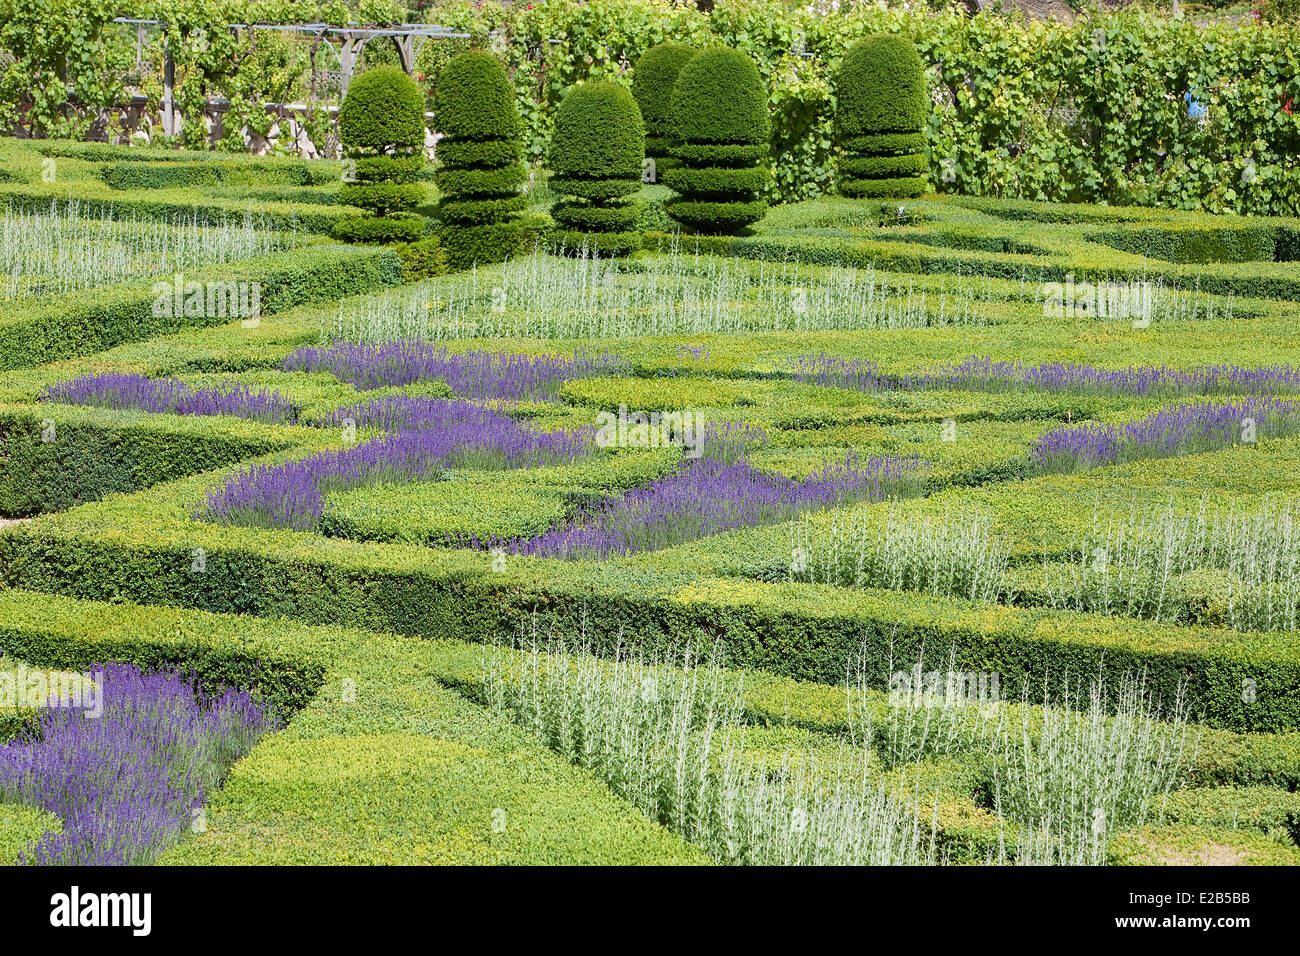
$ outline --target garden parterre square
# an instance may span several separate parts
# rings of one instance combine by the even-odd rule
[[[158,114],[157,76],[102,22],[104,64],[124,65],[120,91],[73,105],[15,99],[0,154],[0,863],[31,865],[713,865],[1294,865],[1300,862],[1300,127],[1294,20],[1191,23],[1154,11],[1093,12],[1073,25],[933,10],[556,1],[520,9],[435,5],[447,26],[432,34],[396,9],[353,73],[319,89],[291,30],[268,40],[286,92],[263,111],[270,87],[228,85],[224,132],[204,118],[203,63],[177,51],[179,118]],[[1014,45],[989,71],[1026,104],[1047,95],[1009,61],[1037,52],[1071,102],[1024,111],[1010,154],[975,66],[977,40],[996,35]],[[1162,118],[1128,117],[1140,161],[1116,145],[1141,43],[1177,51],[1177,68],[1145,82]],[[1066,48],[1120,65],[1108,121]],[[550,31],[579,49],[553,74],[527,58]],[[41,69],[20,44],[0,25],[0,69]],[[790,36],[749,35],[766,15]],[[1234,97],[1253,82],[1253,120]]]

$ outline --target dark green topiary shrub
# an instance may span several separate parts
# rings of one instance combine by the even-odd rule
[[[640,188],[645,135],[640,111],[629,90],[615,83],[604,81],[579,85],[568,92],[557,110],[549,157],[551,189],[563,197],[552,206],[551,214],[558,227],[551,236],[551,244],[573,250],[583,248],[596,249],[605,254],[627,254],[640,247],[640,235],[635,229],[640,207],[633,197]]]
[[[434,103],[435,123],[443,135],[436,152],[439,164],[435,180],[443,196],[436,209],[441,225],[438,233],[452,269],[465,269],[474,264],[500,261],[518,252],[524,235],[517,217],[527,203],[519,188],[525,179],[520,124],[512,88],[502,65],[488,53],[476,51],[458,55],[447,62],[439,77]]]
[[[424,235],[425,219],[410,212],[424,200],[424,188],[418,181],[424,160],[422,152],[424,144],[423,96],[418,86],[400,69],[384,66],[367,71],[353,80],[339,112],[339,128],[346,162],[345,179],[339,194],[340,202],[366,210],[369,215],[344,219],[337,224],[334,235],[344,241],[380,243],[409,242]]]
[[[846,53],[836,79],[837,108],[835,122],[837,140],[844,154],[839,167],[839,189],[845,196],[861,198],[918,196],[929,189],[923,131],[928,107],[923,65],[911,41],[895,35],[876,35],[859,42]]]
[[[664,43],[651,48],[637,61],[633,72],[632,93],[641,112],[645,128],[645,155],[653,161],[651,181],[658,181],[657,172],[679,165],[680,161],[668,154],[673,141],[672,106],[673,90],[681,70],[698,52],[695,48],[682,44]]]
[[[684,166],[665,171],[663,180],[680,194],[664,204],[668,214],[684,226],[706,233],[732,233],[761,219],[767,213],[762,191],[770,177],[767,166],[770,138],[766,88],[752,58],[730,48],[715,48],[698,53],[682,67],[671,98],[675,140],[670,151]]]

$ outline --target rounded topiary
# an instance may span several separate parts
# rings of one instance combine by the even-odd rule
[[[701,232],[731,233],[761,219],[767,212],[762,192],[770,177],[767,165],[770,137],[766,87],[752,58],[728,47],[702,51],[682,66],[671,100],[674,142],[670,152],[684,165],[664,172],[664,182],[680,194],[665,202],[666,213],[681,224]]]
[[[440,238],[451,268],[462,269],[474,264],[503,260],[518,251],[523,237],[518,216],[527,203],[519,188],[526,178],[519,118],[512,87],[501,63],[485,52],[471,51],[450,59],[440,73],[434,101],[435,124],[443,136],[437,147],[438,169],[434,178],[443,196],[436,209],[441,223]]]
[[[837,106],[835,124],[837,140],[844,154],[839,167],[839,191],[852,197],[905,197],[919,195],[928,190],[924,128],[928,106],[923,66],[914,45],[903,37],[879,34],[865,39],[847,51],[836,79]]]
[[[339,202],[366,210],[368,216],[343,218],[335,228],[335,237],[352,242],[409,242],[424,235],[425,219],[410,212],[424,200],[424,187],[417,181],[424,162],[424,97],[419,87],[400,69],[383,65],[361,74],[351,83],[339,113],[339,129],[345,157],[345,180],[340,190]]]
[[[423,147],[425,130],[423,121],[424,97],[418,85],[401,69],[390,66],[379,66],[364,72],[352,80],[338,114],[339,136],[346,149],[356,149],[371,154],[382,154]]]
[[[616,83],[605,81],[578,85],[567,93],[557,110],[549,156],[550,188],[563,197],[552,206],[551,214],[558,227],[551,242],[571,250],[585,247],[606,254],[626,254],[640,247],[640,237],[634,228],[640,211],[634,197],[640,188],[645,135],[641,114],[631,92]]]
[[[672,93],[681,69],[699,52],[695,47],[674,43],[663,43],[650,48],[637,62],[633,71],[632,94],[641,112],[645,128],[645,155],[654,161],[656,171],[678,165],[678,161],[668,154],[673,139],[672,108]]]

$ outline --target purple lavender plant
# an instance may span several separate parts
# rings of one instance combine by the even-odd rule
[[[878,500],[913,489],[923,464],[917,457],[874,456],[863,461],[851,456],[842,464],[827,464],[822,471],[800,480],[764,472],[743,461],[727,463],[706,459],[688,461],[679,472],[635,489],[605,505],[588,518],[554,528],[534,538],[505,542],[505,548],[515,553],[544,557],[593,558],[664,548],[733,529],[781,522],[807,510],[832,506],[851,501]]]
[[[6,798],[40,806],[63,819],[63,832],[47,834],[20,855],[23,863],[67,865],[110,865],[149,864],[190,826],[193,814],[238,759],[263,735],[278,726],[245,692],[232,690],[206,697],[175,673],[146,675],[131,665],[111,664],[94,668],[102,697],[102,713],[96,718],[83,707],[56,706],[43,712],[34,738],[0,747],[0,791]]]
[[[195,516],[224,524],[312,531],[318,527],[327,493],[380,482],[401,483],[438,478],[446,470],[458,467],[491,468],[523,468],[574,460],[590,450],[593,440],[592,430],[536,432],[511,418],[469,402],[395,395],[334,412],[333,421],[352,418],[358,423],[400,430],[342,450],[325,452],[281,465],[260,465],[238,471],[219,488],[207,492],[206,507]]]
[[[767,443],[768,437],[766,431],[759,426],[740,422],[709,422],[704,425],[702,440],[700,444],[701,452],[698,457],[726,464],[733,464],[740,461],[753,449]]]
[[[579,350],[571,357],[473,351],[451,355],[445,346],[437,347],[425,342],[404,340],[373,345],[340,343],[325,347],[301,347],[287,357],[282,368],[288,371],[325,371],[364,390],[405,385],[420,381],[444,380],[455,393],[468,398],[525,401],[554,400],[564,381],[630,372],[630,365],[625,359],[605,353],[593,356]]]
[[[1022,364],[972,356],[960,363],[942,365],[933,370],[891,376],[870,360],[852,360],[824,355],[798,357],[792,362],[791,377],[803,383],[864,391],[917,390],[943,388],[996,391],[1027,387],[1054,392],[1082,392],[1147,396],[1151,395],[1208,394],[1228,392],[1257,393],[1280,389],[1300,390],[1300,371],[1288,365],[1248,368],[1225,364],[1206,366],[1188,371],[1165,366],[1132,366],[1122,369],[1103,369],[1075,363]]]
[[[42,400],[67,404],[185,415],[229,415],[271,423],[293,422],[297,412],[288,399],[276,393],[255,391],[234,380],[224,381],[211,388],[195,388],[175,378],[154,379],[135,373],[107,372],[87,375],[48,387],[42,395]]]
[[[1238,401],[1185,403],[1167,407],[1149,416],[1118,426],[1095,422],[1057,426],[1041,436],[1031,450],[1031,462],[1039,471],[1071,471],[1132,460],[1196,453],[1225,447],[1243,441],[1254,441],[1258,437],[1275,437],[1300,431],[1300,401],[1251,395]]]

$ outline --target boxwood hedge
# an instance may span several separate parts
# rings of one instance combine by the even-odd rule
[[[346,162],[351,164],[339,195],[340,202],[365,210],[370,216],[339,221],[334,236],[352,242],[390,243],[415,241],[424,234],[423,218],[409,213],[424,200],[425,189],[417,180],[422,164],[425,137],[423,92],[403,70],[390,66],[378,66],[353,79],[339,111],[338,124]]]
[[[898,35],[876,35],[862,40],[846,52],[836,78],[835,130],[843,155],[839,168],[839,191],[846,196],[861,198],[887,198],[917,196],[926,191],[928,162],[923,151],[925,124],[929,106],[922,63],[912,41]]]
[[[640,110],[645,126],[644,154],[654,161],[656,174],[653,181],[657,181],[657,173],[679,163],[669,154],[674,141],[674,126],[672,110],[672,98],[674,86],[682,68],[699,51],[690,45],[669,42],[657,44],[645,52],[635,64],[632,76],[632,93]]]
[[[180,329],[228,322],[236,315],[199,315],[155,314],[155,280],[140,280],[42,300],[36,307],[24,301],[0,306],[0,369],[22,368],[105,349],[123,342],[136,341]],[[184,277],[186,282],[260,283],[260,314],[268,315],[305,303],[327,301],[401,282],[402,261],[392,250],[317,244],[196,271]]]

